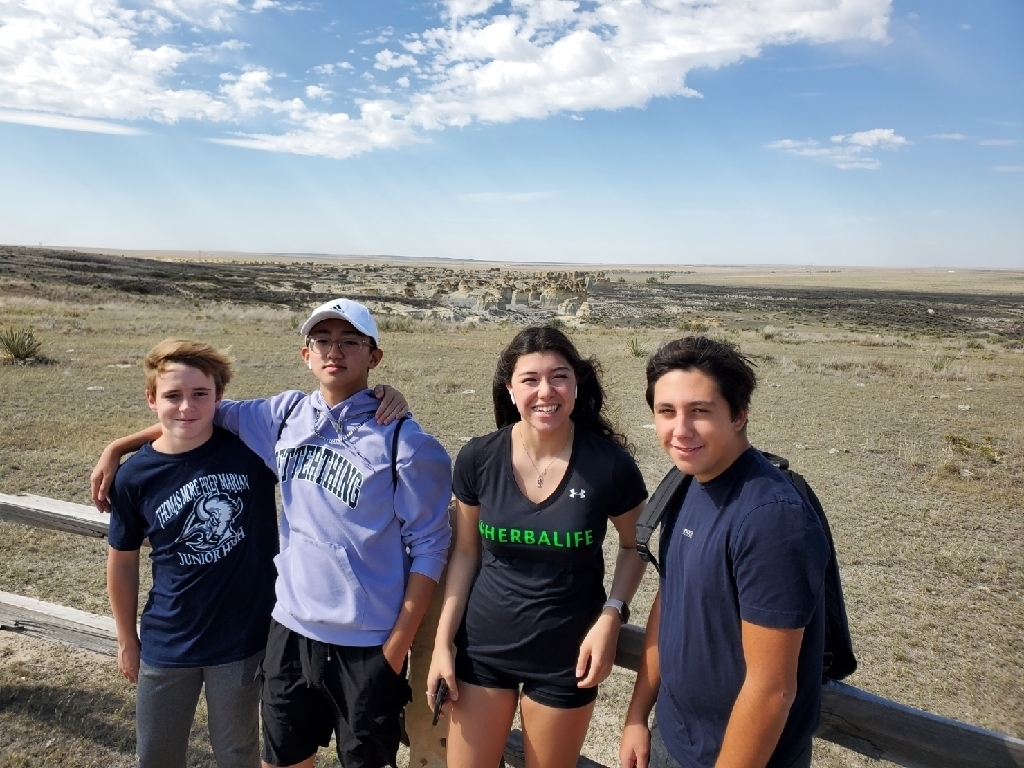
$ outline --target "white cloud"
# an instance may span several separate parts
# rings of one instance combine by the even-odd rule
[[[873,129],[868,131],[858,132],[847,135],[840,135],[831,137],[832,142],[838,144],[845,143],[866,148],[880,147],[885,148],[893,148],[906,145],[910,143],[907,139],[896,134],[894,129]]]
[[[224,83],[218,90],[234,108],[236,112],[242,115],[254,115],[264,110],[276,113],[285,113],[293,119],[301,119],[307,112],[305,104],[298,98],[285,101],[275,99],[271,96],[272,90],[269,84],[273,76],[267,69],[253,69],[238,75],[227,73],[220,75]]]
[[[1002,165],[996,166],[993,170],[1003,173],[1015,173],[1024,172],[1024,165]]]
[[[330,96],[334,93],[321,85],[310,85],[305,88],[305,93],[308,98],[322,100],[328,103],[331,101]]]
[[[329,75],[334,73],[335,65],[336,64],[330,63],[322,65],[314,66],[311,71],[315,73],[325,75]]]
[[[960,133],[945,133],[941,134],[936,134],[928,136],[927,138],[943,140],[948,140],[963,141],[968,139],[968,136]]]
[[[965,30],[966,31],[972,29],[972,25],[968,23],[962,23],[958,25],[961,30]]]
[[[770,149],[775,149],[794,156],[809,157],[828,163],[842,170],[866,169],[875,170],[881,167],[881,161],[871,153],[876,149],[895,149],[912,144],[909,140],[895,133],[895,129],[883,129],[879,128],[850,134],[841,134],[830,137],[830,145],[822,146],[814,139],[802,140],[785,139],[772,142],[765,146]]]
[[[356,120],[343,113],[327,114],[310,112],[292,117],[298,127],[283,134],[241,134],[234,138],[212,139],[215,143],[262,150],[328,157],[342,159],[377,149],[400,146],[423,141],[410,126],[394,119],[395,104],[381,100],[363,102],[359,105],[360,115]]]
[[[1011,139],[983,139],[976,142],[981,146],[1011,146],[1017,143],[1016,141]]]
[[[362,40],[361,44],[366,45],[381,44],[388,43],[391,39],[394,33],[393,27],[386,27],[380,34],[375,37]],[[352,53],[355,51],[350,51],[348,52]]]
[[[45,113],[0,109],[0,122],[15,123],[40,127],[115,135],[142,135],[144,131],[134,127],[94,120]]]
[[[416,65],[416,60],[414,56],[407,54],[397,54],[386,48],[376,54],[374,68],[379,70],[386,71],[390,69],[402,67],[412,67]]]
[[[121,7],[115,0],[1,0],[3,23],[0,27],[0,107],[88,118],[133,120],[143,118],[172,123],[183,118],[227,120],[231,110],[207,91],[167,85],[180,66],[198,54],[167,44],[152,48],[138,47],[133,40],[144,30],[159,29],[170,23],[167,15],[183,12],[179,3],[163,2],[144,12]],[[192,2],[194,12],[202,4],[207,12],[202,15],[208,20],[218,17],[218,7],[230,3]]]
[[[408,77],[402,76],[397,79],[396,82],[397,85],[403,88],[408,88],[410,85],[410,81]]]
[[[210,55],[197,48],[147,42],[186,25],[226,31],[237,15],[273,7],[283,10],[299,7],[261,0],[0,0],[0,107],[99,119],[172,121],[186,119],[240,122],[241,134],[224,139],[235,145],[337,157],[422,140],[425,132],[474,123],[542,119],[554,114],[643,107],[653,99],[678,96],[700,97],[685,81],[693,68],[721,68],[760,55],[766,46],[827,43],[856,39],[885,42],[892,0],[720,0],[708,3],[681,0],[513,0],[499,5],[491,0],[441,0],[443,25],[395,39],[391,27],[364,43],[391,46],[378,52],[362,74],[410,66],[420,76],[396,94],[356,102],[351,114],[307,107],[300,99],[278,98],[268,69],[251,60],[249,70],[224,76],[220,87],[206,90],[180,85],[185,63]],[[890,139],[850,136],[841,143],[849,156],[892,144]],[[244,130],[250,116],[267,111],[278,116],[278,129],[254,134]],[[329,74],[324,64],[314,72]]]

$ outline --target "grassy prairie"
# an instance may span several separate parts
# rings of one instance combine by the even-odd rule
[[[728,312],[704,311],[701,322],[757,359],[760,383],[751,412],[751,438],[757,446],[787,456],[818,492],[832,521],[861,669],[848,682],[891,699],[1024,738],[1024,362],[1019,343],[984,335],[960,335],[842,326],[803,314],[798,322],[764,319],[731,306]],[[312,385],[298,357],[300,312],[281,306],[192,300],[49,282],[35,285],[0,274],[0,328],[31,326],[43,341],[43,364],[0,364],[0,493],[33,493],[87,504],[87,477],[96,456],[109,439],[152,423],[142,393],[140,359],[154,343],[170,335],[196,336],[232,350],[238,369],[228,395],[247,398]],[[132,692],[109,659],[0,632],[0,766],[127,766],[133,764]],[[409,323],[383,335],[384,360],[373,378],[396,385],[406,394],[418,419],[455,455],[467,438],[492,429],[489,387],[497,352],[517,329],[495,325],[469,328]],[[106,614],[103,543],[0,523],[0,589]],[[629,437],[652,491],[668,465],[655,440],[643,392],[643,351],[683,332],[674,327],[612,328],[590,325],[571,331],[582,352],[600,357],[612,416]],[[632,680],[619,670],[603,688],[585,753],[608,766],[616,764],[617,736]],[[829,745],[818,745],[816,766],[866,765],[868,761]],[[214,765],[202,727],[196,726],[189,765]],[[643,623],[656,583],[649,574],[633,607],[637,622]],[[322,764],[335,764],[325,750]]]

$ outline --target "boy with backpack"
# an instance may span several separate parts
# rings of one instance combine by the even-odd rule
[[[621,768],[765,768],[806,768],[811,762],[811,738],[818,724],[825,630],[824,577],[832,553],[815,511],[785,475],[747,441],[748,405],[757,380],[747,360],[730,346],[702,337],[690,337],[666,343],[647,363],[647,401],[653,412],[658,440],[681,474],[693,477],[667,515],[660,542],[661,564],[659,592],[651,609],[639,671],[627,714],[620,750]],[[648,717],[657,703],[655,725],[648,729]]]
[[[215,422],[236,434],[278,474],[283,502],[276,594],[263,672],[261,710],[264,727],[263,765],[312,766],[317,749],[335,736],[338,755],[345,768],[394,766],[400,733],[399,714],[412,695],[403,673],[406,655],[445,563],[451,535],[447,513],[451,484],[451,462],[442,445],[408,417],[384,427],[374,418],[379,403],[367,386],[368,373],[381,361],[378,329],[367,308],[355,302],[340,298],[318,307],[303,325],[301,356],[320,386],[310,395],[293,390],[268,399],[220,403]],[[132,446],[130,438],[109,449],[112,453]]]

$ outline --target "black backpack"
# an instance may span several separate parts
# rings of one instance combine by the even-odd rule
[[[788,459],[769,453],[761,453],[786,476],[814,509],[828,541],[831,556],[824,574],[825,630],[823,680],[841,680],[856,671],[857,663],[853,650],[833,539],[827,518],[819,500],[801,475],[789,469]],[[641,558],[650,563],[661,573],[658,560],[650,550],[649,543],[655,529],[662,523],[662,533],[659,557],[664,558],[664,543],[667,538],[666,529],[672,525],[673,519],[662,520],[667,510],[678,511],[691,478],[673,467],[649,499],[637,523],[637,548]]]

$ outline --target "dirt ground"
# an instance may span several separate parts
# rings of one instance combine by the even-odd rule
[[[712,302],[725,288],[707,289],[708,304],[680,314],[633,325],[593,322],[570,331],[579,348],[602,362],[610,413],[630,439],[650,490],[669,467],[654,439],[651,416],[643,400],[643,355],[659,343],[697,328],[733,342],[758,362],[759,385],[751,412],[751,437],[756,446],[787,456],[815,488],[829,514],[837,546],[860,669],[847,682],[886,698],[1024,738],[1024,359],[1020,344],[1021,283],[1007,279],[994,303],[991,285],[963,281],[946,301],[958,320],[934,324],[936,293],[917,293],[889,284],[888,297],[864,287],[866,276],[845,294],[829,287],[807,297],[798,313],[755,299],[781,290],[756,283],[731,291],[752,304]],[[197,337],[231,349],[238,371],[228,395],[248,398],[292,388],[310,389],[312,380],[298,358],[298,327],[316,298],[297,295],[285,304],[183,297],[170,291],[141,294],[103,281],[70,282],[63,273],[38,274],[0,268],[0,328],[31,327],[43,340],[43,363],[0,365],[0,490],[88,503],[87,477],[106,441],[152,422],[142,394],[140,359],[153,344],[170,335]],[[133,697],[109,658],[0,633],[0,766],[131,766]],[[493,428],[489,389],[497,354],[517,328],[495,324],[476,327],[410,324],[383,334],[385,357],[374,378],[396,385],[407,395],[417,419],[454,455],[468,438]],[[101,613],[108,612],[104,586],[104,543],[0,523],[0,589]],[[632,682],[630,673],[618,669],[603,687],[584,753],[606,765],[615,765],[619,730]],[[868,760],[820,742],[816,745],[815,766],[867,765]],[[200,717],[194,730],[189,765],[213,765]],[[656,584],[649,573],[634,604],[635,622],[643,624]],[[656,310],[670,300],[654,285],[648,299]],[[689,284],[684,290],[700,299],[702,289]]]

